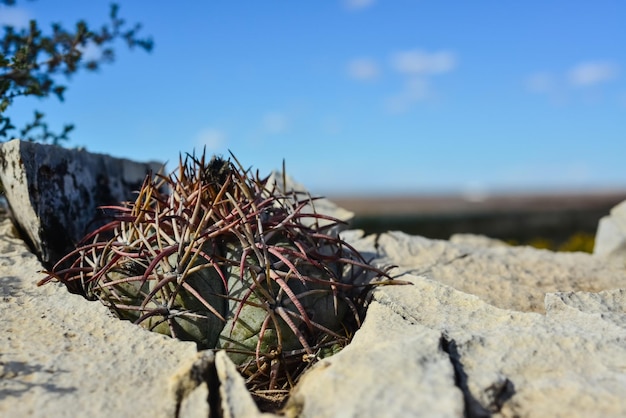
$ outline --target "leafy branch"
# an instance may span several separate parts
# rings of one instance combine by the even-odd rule
[[[4,36],[0,41],[0,137],[8,138],[10,132],[16,129],[5,113],[17,97],[30,96],[44,98],[55,96],[62,102],[67,88],[59,79],[62,75],[67,79],[73,74],[81,70],[90,71],[97,71],[102,63],[112,63],[115,57],[113,45],[118,39],[124,41],[130,49],[137,47],[149,52],[153,46],[152,38],[139,38],[140,23],[128,28],[124,19],[118,17],[119,6],[112,3],[109,16],[110,20],[98,30],[92,30],[84,20],[77,22],[73,31],[67,30],[57,23],[52,24],[52,33],[45,36],[34,19],[30,21],[28,28],[18,29],[10,25],[4,25]],[[68,135],[75,127],[70,124],[65,126],[60,134],[49,131],[43,112],[35,111],[33,121],[20,130],[20,137],[24,140],[46,142],[57,144],[68,139]],[[99,53],[98,58],[84,59],[85,52],[95,48]],[[15,0],[0,0],[0,4],[11,6],[15,5]]]

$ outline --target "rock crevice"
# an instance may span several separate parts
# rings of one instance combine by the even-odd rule
[[[465,372],[461,357],[458,352],[455,340],[449,338],[442,334],[440,341],[440,346],[443,351],[448,354],[451,363],[454,371],[455,380],[455,384],[463,394],[464,404],[465,418],[487,418],[491,417],[490,411],[483,406],[472,394],[468,386],[468,377]]]

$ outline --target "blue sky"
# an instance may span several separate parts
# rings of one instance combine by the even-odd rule
[[[244,165],[256,168],[263,174],[280,167],[285,158],[288,172],[316,194],[462,193],[626,189],[626,2],[619,0],[486,1],[436,0],[201,1],[119,0],[121,17],[143,24],[143,33],[154,37],[154,52],[128,51],[120,43],[115,63],[94,74],[78,74],[69,81],[65,102],[28,100],[16,101],[8,114],[17,121],[26,120],[37,107],[58,131],[65,122],[77,125],[68,146],[83,146],[92,151],[139,160],[177,161],[178,155],[205,146],[209,152],[227,155],[230,149]],[[96,27],[105,22],[110,2],[97,0],[18,0],[18,6],[0,8],[0,22],[21,23],[32,17],[45,27],[52,22],[63,22],[67,27],[82,17]]]

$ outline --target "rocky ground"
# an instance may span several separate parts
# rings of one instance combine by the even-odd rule
[[[298,384],[284,412],[289,416],[316,417],[371,417],[392,416],[612,417],[626,416],[626,268],[622,259],[580,253],[568,254],[508,246],[482,237],[458,236],[449,241],[438,241],[392,232],[378,236],[361,236],[358,231],[346,231],[343,236],[379,264],[397,264],[394,274],[413,285],[383,287],[376,290],[365,321],[350,345],[338,354],[317,364]],[[173,340],[113,318],[104,306],[67,293],[61,285],[36,286],[42,266],[17,235],[9,219],[0,223],[0,288],[2,297],[0,331],[4,337],[0,343],[0,416],[62,416],[207,417],[212,408],[214,416],[246,417],[260,415],[229,359],[219,353],[213,364],[208,353],[197,354],[194,344]],[[213,368],[219,382],[210,384],[215,393],[210,397],[207,382]]]
[[[485,236],[457,235],[445,241],[391,231],[370,236],[356,230],[342,232],[342,237],[378,266],[396,265],[391,275],[410,283],[402,286],[381,286],[375,290],[364,322],[349,345],[338,354],[318,362],[301,377],[283,410],[261,414],[230,359],[222,352],[198,352],[194,343],[178,341],[117,319],[99,302],[90,302],[54,283],[37,288],[44,267],[22,238],[34,241],[55,235],[41,233],[43,201],[33,202],[26,180],[33,181],[27,170],[7,173],[8,163],[0,171],[3,184],[16,180],[6,193],[18,191],[25,209],[39,218],[30,220],[20,234],[5,213],[0,213],[0,382],[0,417],[247,417],[283,415],[293,417],[626,417],[626,202],[617,206],[599,224],[595,253],[559,253],[527,247],[513,247]],[[86,177],[67,172],[65,177],[51,179],[65,196],[83,196],[75,186]],[[326,202],[323,211],[343,218],[348,213]],[[9,144],[3,151],[14,150],[20,161],[19,144]]]

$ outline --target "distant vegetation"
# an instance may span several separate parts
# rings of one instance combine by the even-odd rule
[[[557,241],[549,238],[539,237],[521,243],[514,240],[508,240],[507,242],[512,245],[527,245],[541,249],[548,249],[553,251],[572,252],[583,252],[592,253],[595,242],[595,235],[590,233],[578,232],[571,235],[570,237],[563,241]]]
[[[458,214],[454,216],[421,215],[401,216],[357,216],[351,223],[351,228],[364,230],[366,234],[373,234],[391,231],[400,231],[412,235],[419,235],[432,239],[448,239],[453,235],[459,233],[466,233],[482,235],[501,240],[511,245],[528,245],[536,248],[571,252],[578,251],[592,253],[595,241],[595,234],[599,218],[609,211],[603,209],[573,214],[559,211],[558,216],[551,216],[552,223],[536,225],[529,221],[537,214],[496,214],[466,215]]]

